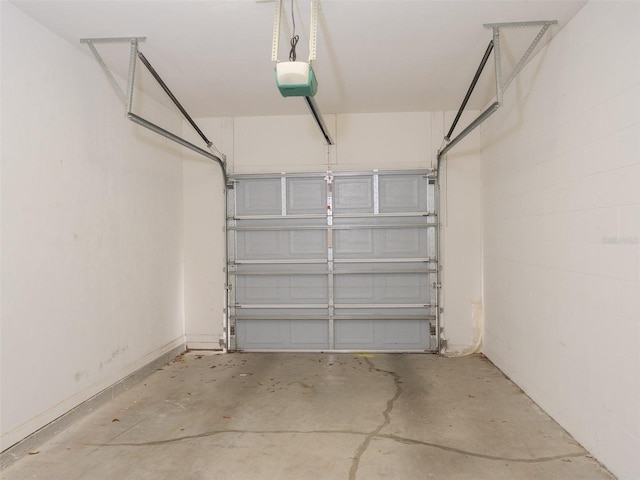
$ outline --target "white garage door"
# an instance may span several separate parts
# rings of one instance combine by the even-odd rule
[[[427,171],[375,172],[367,173],[240,175],[232,177],[234,187],[228,190],[229,274],[230,279],[228,341],[230,350],[259,351],[437,351],[436,298],[436,227],[435,180]]]

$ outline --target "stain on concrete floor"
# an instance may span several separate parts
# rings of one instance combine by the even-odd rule
[[[38,455],[24,457],[1,473],[4,480],[32,478],[49,479],[297,479],[365,480],[384,479],[613,479],[585,450],[489,362],[481,356],[453,359],[430,355],[402,354],[293,354],[289,353],[216,355],[204,352],[191,352],[178,357],[139,384],[80,421],[38,449]]]

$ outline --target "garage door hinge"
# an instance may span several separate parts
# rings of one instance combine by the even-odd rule
[[[442,287],[442,284],[441,283],[433,282],[432,285],[433,288],[438,288],[438,289]]]
[[[232,289],[232,285],[227,284],[225,286],[224,284],[224,288],[227,290],[231,290]]]

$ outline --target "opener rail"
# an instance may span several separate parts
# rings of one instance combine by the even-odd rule
[[[317,43],[317,23],[319,4],[319,0],[311,0],[310,36],[309,53],[308,63],[310,63],[316,59]],[[305,96],[304,98],[307,105],[326,142],[327,145],[335,145],[329,131],[326,126],[321,113],[313,97],[309,96]],[[272,41],[272,61],[278,63],[278,51],[280,35],[280,29],[282,9],[282,0],[276,0]]]

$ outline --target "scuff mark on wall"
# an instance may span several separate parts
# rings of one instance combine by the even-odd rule
[[[79,382],[87,378],[88,378],[89,374],[88,371],[84,370],[82,371],[76,372],[73,378],[74,378],[75,382]]]
[[[111,357],[106,361],[107,364],[110,363],[117,357],[128,350],[129,348],[127,345],[116,350],[111,353]]]

